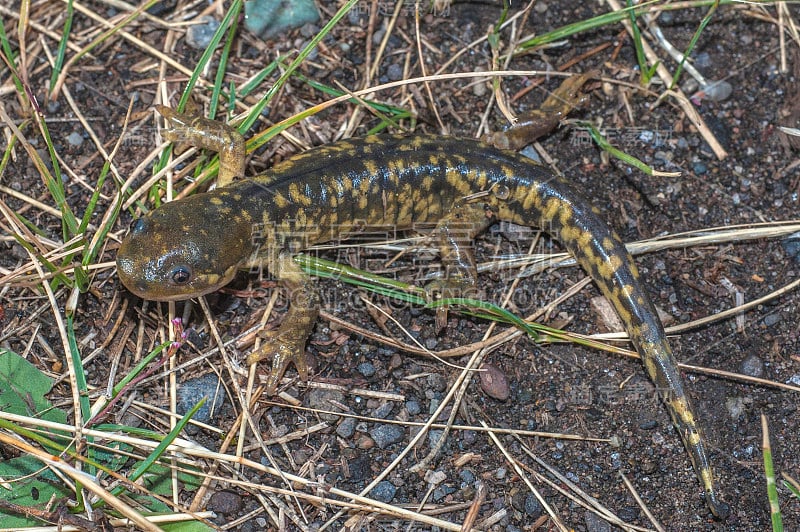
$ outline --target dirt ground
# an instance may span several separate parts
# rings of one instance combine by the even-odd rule
[[[648,292],[669,326],[688,326],[671,338],[679,361],[697,368],[683,373],[709,445],[722,496],[733,510],[723,523],[711,517],[685,450],[639,360],[571,344],[544,344],[520,336],[487,354],[486,361],[508,385],[508,399],[493,399],[475,377],[458,408],[454,429],[427,468],[414,472],[441,434],[440,428],[424,436],[370,496],[460,526],[474,505],[476,527],[486,530],[558,530],[521,476],[523,472],[568,530],[611,530],[617,527],[558,491],[566,482],[549,474],[524,448],[633,528],[657,529],[624,483],[623,474],[655,520],[666,530],[770,530],[770,518],[762,458],[762,414],[768,422],[785,530],[800,530],[800,502],[782,485],[781,472],[800,479],[800,356],[800,294],[795,289],[720,320],[688,327],[693,322],[771,294],[800,277],[800,252],[791,238],[750,238],[745,231],[729,242],[669,246],[636,257]],[[512,23],[500,31],[495,68],[486,35],[501,18],[501,2],[457,2],[420,17],[421,44],[407,1],[382,48],[395,3],[363,1],[333,29],[297,72],[326,86],[349,91],[426,74],[504,70],[583,73],[596,68],[601,78],[590,85],[590,100],[537,146],[546,163],[576,183],[626,242],[713,228],[795,220],[800,188],[797,142],[778,129],[800,125],[800,43],[793,39],[787,22],[798,20],[799,9],[721,5],[701,33],[691,57],[708,80],[727,80],[733,92],[721,102],[697,94],[689,104],[711,131],[705,139],[658,78],[643,89],[633,41],[620,22],[607,24],[507,58],[513,40],[538,35],[612,10],[606,3],[538,2],[525,14],[516,2],[509,13]],[[309,341],[312,386],[288,380],[282,397],[257,402],[254,419],[264,440],[309,429],[302,436],[268,446],[280,469],[319,483],[293,489],[318,496],[332,487],[357,493],[391,465],[444,399],[470,356],[443,361],[408,354],[352,331],[323,315]],[[108,153],[119,139],[130,101],[132,118],[112,162],[123,181],[144,161],[152,167],[157,143],[153,106],[165,93],[173,106],[187,82],[187,73],[164,61],[154,50],[191,71],[203,53],[185,43],[186,25],[164,23],[192,20],[202,9],[221,20],[222,9],[180,1],[175,8],[137,19],[70,66],[58,99],[48,102],[52,54],[63,25],[64,3],[32,1],[23,78],[44,114],[62,167],[68,205],[83,214],[105,162],[79,114]],[[116,356],[123,376],[139,356],[167,337],[168,305],[143,302],[120,286],[113,262],[119,242],[141,210],[135,205],[120,214],[76,307],[75,332],[94,393],[105,391]],[[245,467],[241,476],[221,466],[210,491],[225,494],[199,505],[216,510],[215,526],[238,521],[234,530],[279,530],[315,530],[331,518],[336,530],[435,530],[436,526],[367,511],[334,517],[339,507],[266,492],[264,486],[283,486],[275,477]],[[19,353],[56,379],[67,370],[60,334],[40,284],[17,277],[31,262],[4,219],[0,224],[0,345]],[[400,129],[471,137],[506,125],[486,78],[460,78],[402,85],[366,96],[411,112]],[[320,281],[325,311],[353,325],[409,343],[408,334],[434,352],[482,341],[490,321],[451,313],[447,328],[437,333],[432,312],[368,295],[342,282]],[[598,291],[591,283],[564,301],[553,302],[586,276],[569,266],[522,277],[513,290],[511,310],[522,317],[548,306],[539,322],[585,335],[616,329],[597,306]],[[39,228],[38,249],[59,249],[63,241],[60,222],[46,207],[55,205],[28,153],[18,145],[0,177],[0,201]],[[229,290],[208,296],[208,312],[222,341],[236,339],[260,321],[273,289],[252,290],[258,278],[243,271]],[[278,55],[294,53],[319,31],[321,22],[265,42],[239,27],[223,87],[242,85]],[[305,147],[368,133],[381,119],[354,103],[340,103],[288,129]],[[185,317],[191,343],[176,354],[178,384],[226,365],[200,305],[176,304],[176,315]],[[421,253],[386,267],[395,250],[340,248],[320,255],[406,280],[436,258]],[[250,134],[331,98],[299,77],[290,78]],[[563,78],[522,73],[501,78],[498,87],[514,114],[535,109]],[[27,112],[5,69],[1,69],[4,139],[12,138],[9,121],[22,129],[38,155],[50,160],[39,130],[23,123]],[[526,253],[536,234],[492,229],[476,242],[479,261]],[[99,34],[100,24],[82,11],[83,7],[110,19],[126,11],[110,2],[86,1],[76,10],[68,59]],[[668,40],[684,51],[708,8],[683,8],[662,12],[657,22]],[[186,436],[216,452],[242,405],[235,398],[209,423],[220,430],[195,428]],[[615,147],[672,176],[648,176],[602,151],[575,120],[593,123]],[[287,137],[277,137],[252,156],[245,174],[253,175],[301,149]],[[108,419],[167,432],[166,415],[134,403],[123,417],[123,398]],[[169,409],[169,375],[162,370],[130,392],[137,401]],[[501,302],[516,275],[508,270],[482,274],[488,301]],[[112,177],[104,183],[91,227],[97,227],[119,190]],[[479,426],[583,436],[580,440],[500,433],[495,443]],[[19,1],[2,10],[6,35],[19,48]],[[241,100],[240,112],[253,105],[276,82],[284,64]],[[51,402],[70,409],[74,392],[62,378],[50,395]],[[245,457],[266,463],[253,432],[246,432]],[[241,362],[251,344],[228,343],[228,356]],[[539,253],[560,251],[559,244],[543,235],[535,244]],[[647,36],[664,67],[674,74],[677,64]],[[299,407],[334,409],[361,417],[348,419]],[[340,3],[322,2],[322,22],[328,21]],[[388,321],[361,301],[363,295],[392,315]],[[697,91],[684,71],[679,83],[690,97]],[[69,292],[56,291],[58,311],[63,313]],[[144,186],[150,170],[139,173],[131,189]],[[188,507],[196,492],[186,490],[177,499]],[[153,196],[143,196],[138,206],[153,209]],[[279,320],[284,307],[279,300],[270,320]],[[213,82],[217,61],[201,78]],[[230,393],[233,374],[220,371]],[[515,471],[500,447],[523,467]],[[198,460],[199,467],[210,472],[212,460]],[[18,455],[4,446],[0,458]],[[39,207],[14,192],[42,201]],[[188,183],[176,178],[176,192]]]

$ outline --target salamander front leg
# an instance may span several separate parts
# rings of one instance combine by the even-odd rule
[[[301,379],[306,381],[308,372],[305,350],[305,345],[319,314],[320,306],[319,296],[309,276],[305,274],[289,255],[281,255],[277,260],[277,267],[270,267],[271,271],[277,276],[285,289],[289,291],[289,309],[278,329],[259,333],[266,343],[247,357],[247,364],[250,365],[269,358],[272,366],[266,384],[268,395],[274,394],[283,375],[290,363],[294,364]]]

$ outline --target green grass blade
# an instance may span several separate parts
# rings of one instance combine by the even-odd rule
[[[602,149],[623,162],[638,169],[647,175],[652,176],[658,175],[676,177],[680,173],[663,172],[659,172],[635,157],[611,145],[605,137],[591,124],[587,122],[579,122],[579,125],[587,130],[592,138],[598,145]]]
[[[76,342],[73,317],[73,313],[67,313],[66,318],[66,328],[69,347],[73,365],[76,371],[75,376],[75,380],[78,387],[79,396],[79,402],[82,411],[79,414],[84,423],[88,421],[91,414],[91,405],[89,399],[89,394],[88,385],[79,350]]]
[[[319,277],[333,279],[353,285],[362,287],[386,296],[391,297],[422,306],[427,304],[427,293],[423,288],[361,270],[309,255],[299,254],[294,257],[295,262],[299,264],[308,274]]]
[[[211,97],[208,116],[212,118],[216,116],[216,111],[218,107],[224,81],[225,72],[226,72],[231,49],[235,39],[238,26],[238,18],[234,18],[230,26],[225,43],[220,56]],[[228,100],[234,110],[235,108],[235,92],[231,90]]]
[[[800,488],[797,487],[790,482],[784,478],[783,483],[784,487],[788,490],[793,494],[795,498],[800,499]]]
[[[289,59],[290,55],[286,54],[279,57],[271,62],[247,82],[238,89],[238,93],[243,97],[247,96],[255,90],[260,87],[264,80],[274,72],[280,65],[284,64]]]
[[[449,307],[454,306],[462,306],[467,308],[466,313],[490,320],[509,324],[517,327],[532,337],[535,341],[538,340],[539,336],[535,328],[529,323],[509,311],[491,303],[469,298],[448,298],[429,303],[426,307],[434,309],[445,306]]]
[[[120,201],[114,202],[113,212],[104,225],[98,228],[98,235],[93,241],[96,242],[94,247],[90,247],[92,242],[88,241],[83,251],[82,266],[86,268],[95,261],[103,247],[105,240],[107,234],[111,231],[117,220],[121,211],[123,202],[120,198]],[[95,193],[92,197],[88,208],[84,217],[84,221],[88,223],[95,208],[99,195],[99,191],[110,168],[110,161],[106,161],[102,170],[100,178]]]
[[[630,24],[633,37],[634,47],[636,52],[637,60],[640,70],[641,84],[644,86],[648,85],[656,70],[658,63],[654,64],[651,68],[648,64],[643,45],[641,33],[636,22],[636,11],[633,7],[632,0],[627,0]]]
[[[679,64],[673,77],[671,87],[676,86],[682,72],[684,63],[692,52],[700,36],[710,21],[714,13],[719,5],[719,1],[715,1],[710,7],[708,11],[700,23],[696,31],[695,31],[683,56],[683,60]]]
[[[48,92],[52,92],[56,84],[64,63],[66,52],[67,44],[69,40],[74,13],[73,0],[67,0],[66,11],[64,24],[57,52],[55,59],[50,81]]]
[[[770,507],[770,512],[773,532],[783,532],[782,516],[780,510],[771,450],[771,445],[769,439],[769,432],[766,415],[761,414],[762,438],[762,446],[767,493]]]
[[[74,214],[66,201],[65,191],[63,182],[61,178],[62,174],[53,142],[51,137],[44,117],[39,117],[38,123],[46,144],[53,170],[53,174],[49,172],[41,159],[36,155],[37,161],[33,161],[39,171],[52,198],[62,215],[62,238],[66,242],[79,233],[79,224]],[[28,151],[32,155],[36,151]]]
[[[151,0],[148,2],[138,7],[125,18],[113,27],[108,29],[100,35],[69,60],[69,63],[72,64],[98,46],[102,44],[137,18],[145,11],[163,0]]]

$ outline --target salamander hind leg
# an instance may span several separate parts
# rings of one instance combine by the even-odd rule
[[[425,288],[430,301],[454,298],[480,298],[480,293],[477,276],[477,270],[472,247],[472,241],[476,235],[485,229],[493,220],[482,205],[458,202],[437,225],[433,235],[439,246],[443,272],[442,278],[428,283]],[[436,321],[438,330],[444,328],[447,318],[447,306],[438,306]]]
[[[180,145],[196,146],[218,152],[220,161],[217,182],[217,186],[225,186],[231,183],[236,177],[243,177],[246,151],[244,138],[236,129],[228,125],[200,116],[192,116],[178,112],[165,106],[155,106],[159,113],[170,122],[172,127],[162,131],[165,138]]]
[[[273,395],[276,391],[281,378],[290,364],[294,363],[301,380],[307,380],[308,368],[305,351],[305,345],[319,314],[320,306],[319,296],[309,276],[305,274],[289,255],[281,255],[276,261],[276,265],[270,266],[270,271],[277,275],[282,285],[289,293],[289,309],[278,329],[261,333],[260,336],[265,339],[265,343],[247,357],[247,364],[251,365],[266,359],[271,360],[271,370],[268,376],[266,386],[268,395]]]

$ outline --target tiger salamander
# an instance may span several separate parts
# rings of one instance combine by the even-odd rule
[[[364,225],[407,228],[416,223],[438,223],[435,230],[444,264],[458,282],[474,282],[475,272],[471,254],[458,245],[498,219],[543,228],[557,238],[579,262],[616,309],[654,384],[661,390],[670,390],[665,401],[704,489],[707,504],[715,516],[724,518],[730,507],[718,498],[706,447],[663,328],[633,262],[622,241],[603,220],[599,212],[564,179],[516,152],[501,150],[475,140],[422,135],[410,136],[386,135],[347,140],[310,150],[278,164],[265,174],[233,182],[244,173],[244,140],[234,129],[206,119],[193,119],[164,107],[160,111],[174,124],[167,136],[220,152],[220,178],[224,186],[166,204],[135,221],[117,253],[119,278],[130,291],[144,299],[163,301],[188,299],[212,292],[227,284],[240,269],[262,264],[288,288],[290,307],[282,323],[246,361],[251,364],[266,359],[273,361],[267,389],[274,392],[288,364],[294,363],[300,376],[306,379],[305,344],[319,312],[319,298],[309,278],[292,259],[292,255],[309,246],[345,235]],[[259,227],[259,238],[254,238],[253,227]]]

